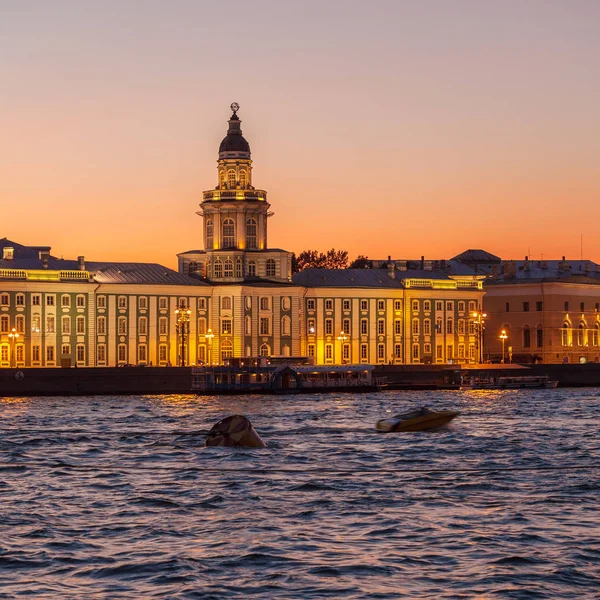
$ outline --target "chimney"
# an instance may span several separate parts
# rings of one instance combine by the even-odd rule
[[[395,262],[391,261],[388,264],[388,275],[393,279],[395,279]]]
[[[78,265],[78,269],[83,271],[85,268],[84,256],[79,256],[77,257]]]
[[[420,269],[423,270],[424,268],[424,256],[421,256],[421,262],[420,260],[421,264]]]

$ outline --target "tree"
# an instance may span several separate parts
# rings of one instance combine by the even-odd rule
[[[348,267],[348,255],[347,251],[337,251],[333,248],[325,253],[314,250],[306,250],[300,253],[297,257],[293,256],[292,263],[293,272],[297,272],[309,268],[344,269]]]
[[[368,259],[369,258],[360,254],[349,266],[349,268],[356,269],[370,269],[373,265],[372,261]]]

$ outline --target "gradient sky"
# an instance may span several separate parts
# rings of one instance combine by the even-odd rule
[[[207,0],[0,0],[0,236],[26,244],[51,244],[54,254],[96,260],[149,261],[176,266],[175,253],[202,247],[201,220],[196,214],[202,191],[215,187],[217,148],[226,130],[230,102],[239,101],[243,132],[252,147],[254,186],[267,190],[274,215],[269,222],[269,245],[295,251],[336,247],[374,258],[449,258],[467,248],[482,248],[506,258],[580,257],[582,234],[584,258],[600,261],[600,53],[600,0],[331,0],[219,2]]]

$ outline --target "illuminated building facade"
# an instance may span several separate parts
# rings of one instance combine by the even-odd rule
[[[219,148],[216,188],[203,193],[199,214],[202,219],[203,248],[178,254],[178,273],[158,264],[90,262],[81,257],[74,261],[53,258],[50,247],[24,246],[6,239],[0,241],[0,367],[158,365],[221,363],[228,358],[250,356],[308,356],[318,364],[368,363],[373,364],[400,364],[478,362],[478,335],[471,313],[481,308],[484,276],[460,271],[460,264],[411,264],[406,261],[388,261],[382,268],[333,270],[309,269],[292,276],[292,253],[268,247],[267,222],[271,214],[266,192],[253,187],[251,154],[234,103],[227,133]]]

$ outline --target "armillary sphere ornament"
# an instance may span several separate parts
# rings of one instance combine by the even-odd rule
[[[233,102],[230,106],[231,109],[233,113],[237,113],[238,109],[239,111],[240,106],[237,102]]]

